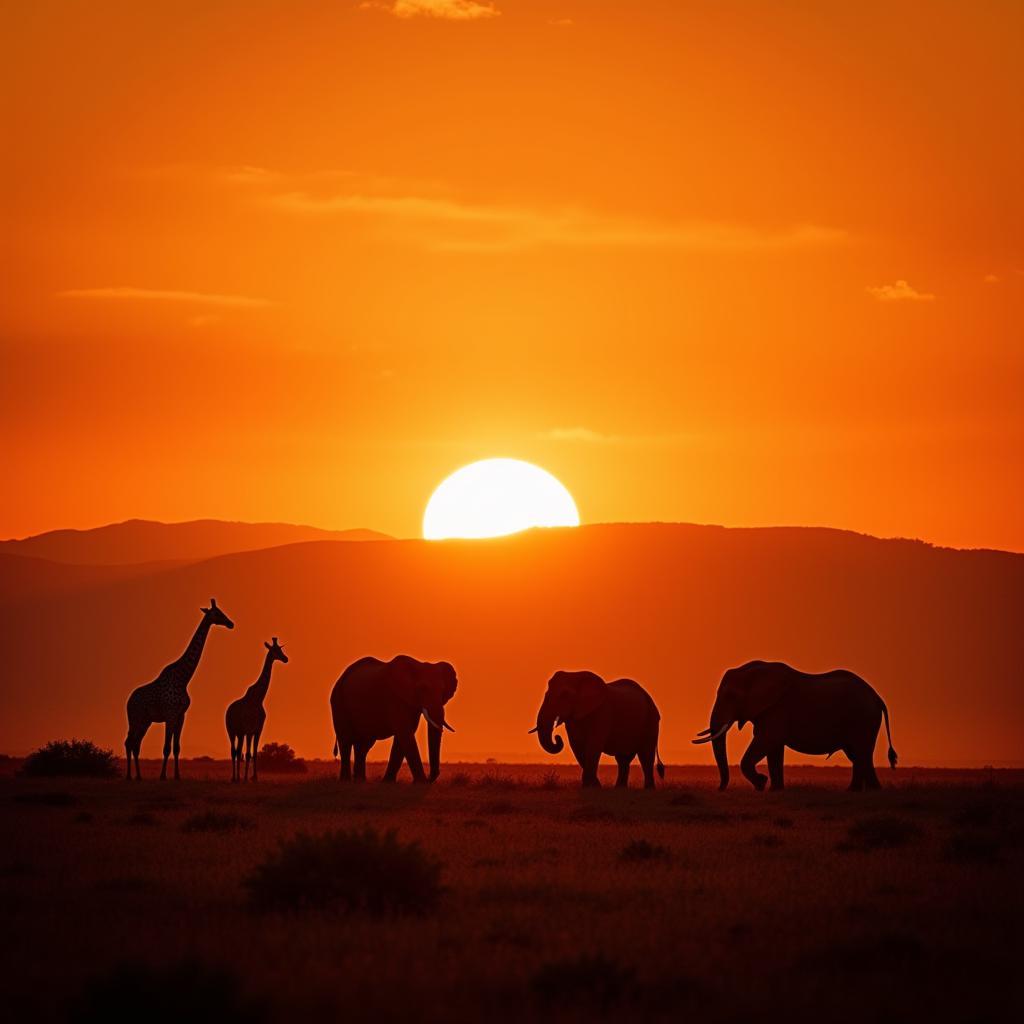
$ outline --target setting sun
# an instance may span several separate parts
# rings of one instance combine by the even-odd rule
[[[423,534],[426,539],[479,538],[501,536],[540,526],[578,526],[580,521],[576,505],[568,490],[550,473],[528,462],[504,457],[479,461],[463,467],[444,480],[435,490],[426,507],[423,523]]]

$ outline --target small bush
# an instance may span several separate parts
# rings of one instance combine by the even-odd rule
[[[561,785],[559,774],[556,769],[550,769],[543,774],[537,788],[550,791],[559,789]]]
[[[371,828],[361,832],[340,830],[317,836],[301,833],[282,843],[279,850],[261,865],[245,883],[253,906],[263,910],[299,911],[319,909],[361,911],[376,915],[426,913],[434,908],[441,892],[440,865],[425,855],[417,843],[401,843],[393,830],[382,835]]]
[[[994,863],[999,859],[1000,843],[996,837],[973,831],[966,831],[953,834],[946,844],[944,851],[945,858],[953,862],[973,864],[982,863]]]
[[[194,960],[185,960],[173,965],[155,967],[142,964],[125,964],[91,982],[67,1016],[73,1023],[121,1019],[126,1007],[145,1007],[146,1024],[181,1024],[183,1020],[245,1021],[249,1024],[260,1024],[268,1019],[267,1012],[257,1001],[243,994],[234,975]]]
[[[54,777],[67,776],[106,778],[119,775],[119,767],[112,751],[100,748],[88,741],[74,739],[53,741],[35,751],[26,758],[21,770],[22,774],[28,777]]]
[[[77,798],[70,793],[63,791],[33,792],[19,794],[14,797],[15,802],[21,803],[55,807],[68,807],[77,804]]]
[[[539,1001],[547,1007],[584,1007],[606,1011],[624,1002],[635,1000],[639,991],[634,971],[602,955],[555,961],[543,965],[533,977],[532,988]]]
[[[670,858],[670,851],[665,847],[657,844],[653,844],[643,838],[629,843],[620,852],[619,859],[625,862],[640,862],[660,860],[666,860]]]
[[[223,813],[211,811],[190,816],[182,825],[182,831],[189,833],[220,833],[255,829],[256,823],[251,819],[231,813]]]
[[[471,784],[472,778],[468,772],[461,770],[453,773],[448,779],[448,784],[453,787],[465,787]]]
[[[913,822],[897,816],[887,815],[880,815],[875,817],[862,819],[850,826],[846,840],[839,848],[846,850],[868,850],[896,848],[904,846],[919,838],[922,833],[920,827]]]
[[[305,760],[296,757],[294,750],[286,744],[272,742],[266,744],[260,749],[258,757],[258,768],[264,771],[272,773],[281,773],[302,774],[308,771]]]

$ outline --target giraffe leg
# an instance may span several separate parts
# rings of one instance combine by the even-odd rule
[[[252,746],[252,758],[253,782],[257,781],[257,756],[262,728],[259,728],[254,735]]]
[[[173,735],[174,774],[175,781],[180,780],[179,766],[180,744],[180,737],[184,722],[184,716],[177,723]]]
[[[171,752],[173,728],[169,719],[165,725],[165,737],[163,751],[163,760],[160,778],[162,780],[166,780],[167,763]]]

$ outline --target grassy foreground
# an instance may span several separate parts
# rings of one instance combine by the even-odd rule
[[[152,763],[143,782],[0,778],[0,900],[4,909],[2,967],[5,1008],[13,1020],[118,1018],[131,1007],[140,1022],[162,1019],[162,1011],[213,1013],[221,1020],[393,1020],[412,1013],[427,1021],[647,1019],[867,1021],[1004,1021],[1021,1013],[1020,935],[1024,897],[1024,772],[885,771],[882,793],[847,794],[848,769],[788,769],[786,792],[756,794],[741,780],[720,795],[710,771],[672,767],[658,791],[580,791],[575,768],[447,765],[432,787],[337,784],[326,765],[307,776],[262,776],[258,785],[230,785],[228,765],[185,763],[182,783],[156,781]],[[417,913],[398,915],[336,909],[258,909],[246,880],[296,832],[315,835],[339,828],[396,832],[440,866],[440,893]]]

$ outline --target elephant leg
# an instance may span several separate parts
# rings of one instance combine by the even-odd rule
[[[350,781],[352,777],[351,766],[351,760],[352,744],[348,741],[343,741],[339,740],[338,743],[340,758],[340,773],[339,777],[340,781]]]
[[[618,766],[618,773],[616,783],[616,788],[628,788],[629,780],[629,774],[632,757],[619,756],[616,759]]]
[[[244,781],[248,783],[251,760],[252,740],[252,734],[245,734],[245,770]]]
[[[655,763],[655,748],[643,750],[638,756],[644,778],[644,789],[655,789],[654,769]]]
[[[359,782],[366,782],[366,758],[373,743],[356,742],[354,746],[354,781]]]
[[[864,781],[860,756],[852,748],[844,748],[843,752],[851,762],[852,766],[852,771],[851,780],[848,790],[854,792],[863,790],[864,786]]]
[[[235,783],[235,741],[233,735],[229,734],[230,755],[231,761],[231,768],[232,774],[231,781]]]
[[[405,756],[402,745],[397,735],[393,739],[388,762],[382,781],[390,783],[395,782]]]
[[[771,790],[780,790],[784,788],[783,768],[784,748],[781,745],[769,751],[767,759],[770,781]]]
[[[424,770],[415,734],[416,733],[412,733],[403,739],[403,750],[415,783],[425,783],[428,781]]]
[[[593,751],[587,751],[581,760],[582,776],[582,783],[583,787],[593,787],[600,788],[601,784],[598,778],[597,771],[600,759],[600,749]]]
[[[768,778],[756,770],[757,764],[766,756],[767,750],[760,739],[755,735],[743,756],[740,763],[741,772],[758,791],[762,791],[768,782]]]

